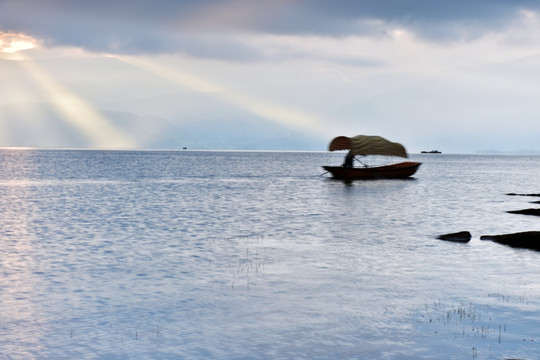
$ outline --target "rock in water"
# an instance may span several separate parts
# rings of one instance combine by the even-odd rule
[[[470,241],[471,237],[471,233],[467,231],[462,231],[460,232],[452,233],[448,234],[444,234],[437,237],[437,239],[456,242],[461,242],[465,243]]]
[[[517,248],[523,248],[535,250],[540,252],[540,231],[530,231],[524,232],[498,235],[485,235],[480,237],[481,240],[490,240],[502,244]]]
[[[508,193],[505,195],[514,196],[525,196],[540,197],[540,194],[524,194],[512,193]]]
[[[528,208],[530,209],[517,210],[507,211],[508,213],[517,214],[532,215],[536,216],[540,216],[540,208]]]

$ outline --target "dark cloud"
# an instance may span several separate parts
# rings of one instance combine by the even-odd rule
[[[44,40],[47,44],[76,46],[95,51],[119,53],[143,53],[184,52],[195,56],[251,60],[262,56],[256,50],[222,35],[227,33],[258,32],[277,34],[290,34],[336,36],[356,35],[383,36],[390,30],[397,28],[406,28],[421,38],[434,41],[449,41],[475,38],[487,31],[500,30],[514,23],[522,10],[536,11],[540,9],[540,1],[514,0],[461,0],[445,1],[423,0],[298,0],[294,1],[276,0],[200,0],[196,1],[158,0],[104,0],[84,1],[62,0],[1,0],[0,5],[0,30],[6,32],[22,32]]]
[[[486,32],[500,30],[515,23],[523,10],[540,11],[540,1],[517,0],[513,1],[501,0],[457,0],[447,1],[425,0],[346,0],[336,1],[314,0],[303,2],[291,7],[278,19],[269,19],[270,23],[262,23],[263,30],[287,33],[326,34],[335,36],[361,34],[384,36],[388,29],[397,28],[404,28],[415,33],[418,37],[430,40],[441,40],[446,41],[476,38]]]

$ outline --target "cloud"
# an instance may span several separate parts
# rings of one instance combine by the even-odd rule
[[[429,41],[456,41],[475,39],[488,32],[500,31],[522,20],[524,12],[537,12],[540,8],[540,3],[523,0],[477,0],[434,1],[428,0],[344,0],[337,2],[322,0],[299,0],[295,1],[275,0],[225,0],[177,1],[169,0],[113,1],[103,0],[87,1],[53,0],[45,2],[37,0],[3,0],[0,4],[0,31],[25,33],[39,39],[44,39],[47,46],[70,46],[79,47],[90,51],[120,54],[183,53],[198,57],[250,61],[266,58],[264,53],[252,44],[245,44],[238,34],[262,34],[335,37],[352,36],[387,37],[397,30],[404,30],[419,38]]]
[[[477,37],[484,33],[501,30],[523,17],[523,11],[539,11],[540,3],[524,0],[511,1],[499,0],[485,0],[471,1],[465,0],[443,1],[421,0],[347,0],[336,2],[330,2],[323,0],[305,1],[294,11],[291,6],[285,15],[265,28],[265,31],[276,32],[313,34],[338,36],[351,35],[385,36],[394,29],[404,29],[423,39],[451,41]]]
[[[30,37],[23,34],[8,33],[4,33],[0,32],[0,53],[13,53],[19,51],[35,48],[36,44],[36,40]]]

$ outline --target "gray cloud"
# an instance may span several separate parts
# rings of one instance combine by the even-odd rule
[[[262,57],[257,50],[223,35],[228,33],[257,32],[276,34],[288,34],[334,36],[358,35],[385,36],[386,32],[394,28],[406,28],[421,38],[432,41],[450,41],[476,38],[487,31],[500,30],[514,23],[522,10],[536,11],[540,9],[540,1],[514,0],[465,0],[443,1],[421,0],[345,0],[337,1],[315,0],[284,1],[212,0],[186,1],[162,0],[124,0],[120,1],[102,0],[87,1],[55,0],[46,1],[34,0],[1,0],[0,5],[0,30],[6,32],[23,32],[44,40],[47,45],[65,45],[82,47],[89,50],[116,53],[148,53],[183,52],[198,57],[252,60]]]
[[[444,1],[422,0],[347,0],[335,1],[315,0],[302,2],[302,6],[288,8],[286,13],[282,13],[280,18],[270,19],[271,23],[262,23],[261,28],[266,31],[289,33],[311,33],[315,34],[344,35],[364,34],[371,35],[384,35],[386,29],[394,27],[405,28],[415,33],[418,37],[430,40],[440,40],[447,41],[474,38],[488,31],[499,30],[511,25],[519,18],[521,10],[540,11],[540,1],[518,0],[514,1],[498,0],[462,0]]]

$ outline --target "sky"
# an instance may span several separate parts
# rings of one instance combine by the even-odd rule
[[[262,150],[325,150],[334,136],[379,135],[401,143],[411,152],[436,149],[448,153],[517,152],[540,153],[540,27],[540,1],[513,0],[441,1],[419,0],[349,0],[337,1],[313,0],[152,0],[84,1],[62,0],[0,0],[0,146],[111,148],[178,148]]]

